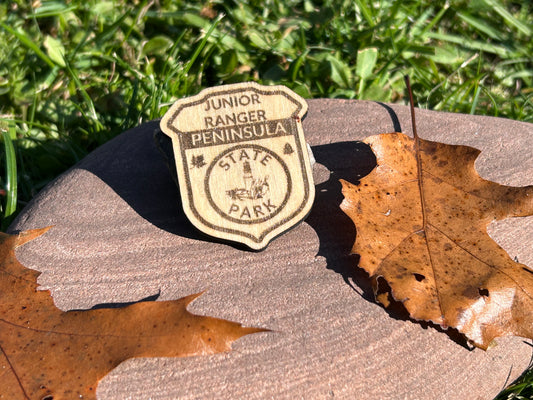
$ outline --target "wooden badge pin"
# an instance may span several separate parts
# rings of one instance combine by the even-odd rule
[[[301,120],[307,111],[307,104],[302,98],[283,86],[262,86],[252,82],[222,86],[206,89],[195,96],[177,101],[162,118],[160,125],[162,131],[172,139],[178,179],[184,211],[191,222],[200,230],[214,237],[243,243],[253,249],[259,250],[265,248],[272,239],[301,221],[310,211],[314,198],[314,187],[311,168]]]

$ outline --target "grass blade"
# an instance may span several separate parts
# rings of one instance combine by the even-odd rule
[[[467,38],[457,35],[443,33],[429,32],[426,35],[426,37],[434,39],[452,43],[471,49],[485,52],[495,54],[503,58],[507,58],[512,55],[508,48],[503,46],[490,43]]]
[[[10,218],[15,212],[17,203],[17,167],[15,150],[11,139],[16,137],[16,130],[14,121],[8,121],[8,131],[2,130],[2,136],[4,144],[4,149],[6,161],[6,201],[2,224],[2,229],[8,228],[6,225]]]
[[[188,74],[191,68],[195,61],[198,57],[205,46],[207,41],[223,18],[225,17],[225,14],[220,14],[217,18],[213,23],[205,35],[200,43],[196,48],[195,51],[188,62],[184,69],[184,74]]]
[[[83,98],[86,105],[89,110],[89,114],[87,117],[94,122],[97,129],[99,131],[103,129],[103,126],[98,119],[98,116],[93,102],[89,94],[88,94],[78,76],[72,68],[71,69],[70,63],[66,62],[66,68],[71,78],[75,84],[80,93]],[[84,115],[85,113],[80,107],[80,110]]]
[[[502,35],[500,31],[491,25],[485,20],[480,19],[473,16],[465,12],[458,12],[457,16],[472,27],[477,30],[484,33],[493,39],[498,40],[503,40]]]
[[[1,22],[0,25],[1,27],[13,35],[25,46],[35,52],[36,55],[52,68],[55,67],[55,63],[36,45],[26,33],[16,30],[12,28],[3,22]]]
[[[486,4],[503,18],[507,23],[509,25],[515,28],[522,33],[527,36],[531,36],[533,32],[531,28],[524,24],[513,16],[508,10],[504,8],[500,2],[496,0],[484,0],[485,4]]]
[[[375,26],[374,18],[372,14],[371,8],[363,1],[365,0],[355,0],[355,3],[361,12],[362,15],[366,21],[369,25],[371,27]]]

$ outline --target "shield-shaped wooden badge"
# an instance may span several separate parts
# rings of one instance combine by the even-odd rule
[[[309,213],[314,199],[314,188],[307,146],[304,138],[301,120],[307,111],[307,104],[302,98],[283,86],[262,86],[255,83],[240,83],[206,89],[195,96],[177,101],[164,116],[160,124],[162,131],[172,139],[183,208],[190,221],[200,230],[214,237],[243,243],[253,249],[260,250],[267,246],[271,239],[298,223]]]

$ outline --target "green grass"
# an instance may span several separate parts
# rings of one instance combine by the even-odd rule
[[[44,185],[95,148],[119,133],[144,121],[160,117],[175,99],[196,93],[207,86],[252,80],[267,84],[284,84],[306,98],[325,97],[368,99],[391,102],[405,102],[403,76],[409,73],[420,108],[497,116],[533,122],[532,4],[481,0],[449,3],[424,1],[323,1],[252,1],[248,6],[235,2],[215,2],[137,1],[134,6],[124,0],[107,1],[81,0],[29,2],[20,0],[0,4],[0,126],[10,130],[9,136],[3,135],[4,149],[14,147],[17,170],[8,150],[0,154],[0,175],[2,228]]]
[[[243,81],[255,81],[265,84],[284,84],[306,98],[322,97],[364,99],[405,103],[404,74],[410,75],[419,108],[495,116],[533,122],[533,4],[529,1],[516,2],[495,0],[454,1],[331,1],[251,0],[247,6],[236,1],[186,2],[165,0],[109,1],[84,0],[44,1],[14,0],[0,3],[0,127],[2,144],[0,154],[0,208],[1,228],[5,229],[24,205],[46,184],[97,147],[124,130],[162,116],[170,104],[178,98],[195,94],[205,87]]]

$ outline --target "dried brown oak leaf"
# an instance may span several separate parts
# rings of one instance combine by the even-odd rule
[[[189,313],[185,308],[199,295],[195,294],[175,301],[141,302],[121,308],[63,312],[55,307],[49,291],[38,291],[36,280],[39,273],[24,267],[16,259],[13,249],[46,232],[46,228],[23,232],[18,235],[0,234],[0,398],[12,400],[23,399],[96,399],[96,387],[99,380],[124,360],[135,357],[180,357],[210,354],[229,350],[233,341],[247,334],[263,331],[257,328],[246,328],[237,323]]]
[[[474,163],[480,151],[471,147],[445,144],[408,137],[400,133],[374,135],[365,140],[376,154],[377,167],[357,185],[342,181],[344,198],[341,208],[355,223],[357,231],[353,252],[360,255],[359,265],[368,272],[372,280],[377,300],[388,306],[388,297],[379,294],[380,277],[385,279],[395,300],[402,302],[413,319],[431,321],[445,328],[452,327],[465,335],[475,346],[486,349],[495,337],[511,335],[533,338],[533,271],[524,265],[513,261],[503,249],[488,236],[486,228],[491,221],[509,217],[533,215],[533,187],[508,187],[482,179],[475,170]]]

